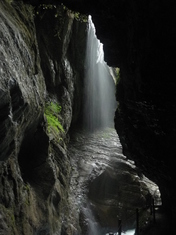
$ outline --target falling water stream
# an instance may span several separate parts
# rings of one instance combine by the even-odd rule
[[[84,127],[92,131],[98,128],[106,127],[113,123],[114,114],[116,101],[115,100],[115,85],[112,77],[111,77],[109,68],[104,60],[104,55],[103,46],[97,38],[95,34],[95,28],[90,16],[89,19],[89,24],[86,53],[86,60],[85,65],[86,69],[85,74],[84,97]]]
[[[69,152],[72,168],[71,187],[69,200],[72,206],[71,221],[77,221],[81,224],[82,229],[75,234],[79,235],[102,235],[109,234],[111,228],[101,226],[95,215],[94,215],[92,202],[88,199],[89,185],[94,179],[100,175],[110,166],[113,170],[114,162],[130,165],[132,169],[136,168],[133,162],[128,160],[122,153],[122,148],[117,134],[113,126],[114,111],[116,106],[115,95],[115,84],[110,74],[109,68],[104,61],[104,57],[103,46],[97,38],[95,34],[95,29],[90,16],[89,18],[89,24],[87,44],[86,71],[84,89],[84,129],[74,131],[70,143]],[[125,232],[126,235],[134,235],[134,229]],[[113,234],[118,234],[117,229],[113,230]]]

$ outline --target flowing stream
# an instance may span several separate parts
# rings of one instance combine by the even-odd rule
[[[116,132],[113,128],[104,128],[104,129],[93,131],[95,132],[86,132],[83,130],[77,131],[72,138],[70,145],[69,151],[72,167],[71,187],[70,200],[73,207],[73,211],[78,211],[77,216],[80,218],[75,218],[75,213],[73,216],[75,220],[81,220],[83,231],[82,235],[104,235],[112,230],[110,227],[105,227],[100,225],[94,214],[94,206],[87,196],[89,192],[89,184],[100,175],[109,167],[113,168],[115,164],[119,163],[123,163],[129,165],[133,168],[135,168],[134,163],[126,158],[122,153],[122,148],[118,136]],[[114,233],[118,230],[113,229]]]
[[[72,173],[69,199],[72,206],[72,211],[70,217],[74,228],[78,222],[80,225],[81,229],[74,234],[79,235],[102,235],[109,234],[112,228],[100,223],[95,212],[93,203],[89,198],[90,184],[108,169],[121,175],[121,173],[117,166],[120,164],[127,166],[132,170],[136,168],[133,162],[127,159],[122,153],[122,148],[117,134],[113,126],[113,119],[116,106],[115,95],[115,84],[110,74],[109,68],[104,61],[103,45],[100,43],[95,34],[95,29],[90,16],[89,18],[89,24],[87,44],[86,68],[86,72],[84,88],[84,128],[81,130],[74,130],[71,139],[69,147],[69,152],[72,168]],[[126,235],[134,235],[134,229],[125,232]],[[117,229],[119,225],[115,225],[112,234],[118,234]],[[139,178],[137,174],[134,173],[134,179]]]

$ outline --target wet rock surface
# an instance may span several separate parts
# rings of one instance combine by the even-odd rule
[[[73,52],[79,51],[80,43],[74,50],[74,46],[78,44],[72,35],[71,27],[75,25],[74,32],[78,32],[79,24],[75,24],[72,17],[68,20],[66,12],[64,20],[59,17],[61,25],[58,30],[48,30],[49,34],[55,32],[54,36],[49,36],[42,32],[36,36],[36,28],[51,29],[56,21],[54,11],[49,14],[49,26],[45,25],[48,21],[43,18],[46,12],[42,16],[42,22],[34,21],[34,11],[30,5],[24,5],[22,1],[1,0],[0,4],[1,36],[0,106],[0,161],[0,219],[1,223],[0,232],[4,234],[33,234],[34,230],[38,234],[56,231],[60,228],[62,219],[58,211],[67,214],[67,196],[68,176],[70,171],[65,144],[66,140],[59,144],[48,138],[43,130],[43,115],[45,98],[58,99],[64,108],[60,119],[67,133],[71,120],[70,114],[75,122],[78,117],[80,110],[80,89],[81,85],[78,69],[83,67],[81,54],[77,66],[73,66],[76,56]],[[126,155],[135,160],[144,172],[159,184],[165,208],[175,216],[175,189],[174,185],[175,175],[175,163],[173,159],[175,152],[175,83],[174,79],[175,69],[174,65],[175,59],[175,14],[171,2],[158,1],[153,2],[119,1],[112,4],[104,0],[102,5],[89,0],[87,7],[82,1],[69,2],[69,6],[76,4],[75,9],[83,10],[93,14],[93,19],[96,25],[98,36],[104,44],[105,57],[109,64],[121,67],[121,80],[117,88],[119,107],[116,116],[116,126]],[[91,184],[90,196],[93,200],[97,185],[107,176],[110,182],[113,177],[106,168],[106,163],[100,171],[101,175],[95,172],[83,187],[88,194],[87,185]],[[39,156],[39,166],[32,162],[31,155],[38,157],[41,148],[31,140],[34,134],[36,139],[41,141],[47,145],[42,150],[44,154]],[[33,182],[33,186],[23,180],[37,175],[37,182]],[[77,87],[73,90],[73,83],[70,79],[70,72],[74,77]],[[35,170],[24,176],[21,172],[26,172],[28,165],[32,171],[35,166]],[[51,173],[51,186],[47,180],[47,172]],[[64,62],[57,53],[55,49],[64,54]],[[86,172],[92,172],[92,165],[88,164]],[[100,194],[99,198],[105,200],[107,195]],[[45,46],[53,40],[53,46],[47,47]],[[70,234],[74,234],[75,228],[70,228]],[[94,169],[101,167],[97,162]],[[40,4],[39,1],[27,1],[28,3],[33,2]],[[61,38],[66,40],[60,44]],[[48,190],[43,192],[45,185]],[[29,152],[24,150],[34,148]],[[74,106],[72,111],[70,105]],[[68,35],[64,37],[68,30]],[[43,52],[48,52],[48,56]]]
[[[71,179],[70,201],[74,209],[73,216],[76,210],[78,210],[75,215],[75,219],[80,220],[82,225],[83,231],[88,223],[86,222],[85,211],[92,210],[92,215],[91,215],[101,228],[106,227],[117,228],[118,224],[118,219],[122,219],[124,223],[123,222],[124,230],[135,225],[135,214],[136,208],[142,209],[144,213],[144,221],[149,216],[146,208],[150,202],[149,201],[150,195],[154,195],[159,196],[158,191],[157,193],[158,188],[155,184],[142,175],[133,162],[128,160],[122,153],[122,148],[117,134],[115,130],[110,128],[97,131],[93,133],[87,133],[83,131],[73,133],[69,147],[69,155],[71,159],[72,170]]]
[[[0,150],[0,160],[6,160],[14,148],[18,149],[18,146],[24,133],[27,128],[32,128],[38,125],[41,118],[46,88],[43,79],[38,56],[37,44],[33,19],[32,14],[32,7],[27,8],[22,4],[16,5],[16,10],[4,1],[0,2],[1,12],[0,18],[1,22],[1,50],[0,54],[1,58],[1,72],[0,91],[1,95],[0,104],[1,110],[0,137],[1,141]],[[28,29],[23,21],[23,20],[28,21]],[[17,14],[20,8],[21,14]],[[32,118],[36,122],[31,122]]]
[[[176,21],[175,8],[174,1],[157,0],[153,1],[119,0],[110,2],[105,0],[101,1],[79,0],[74,1],[62,0],[57,0],[57,2],[62,2],[73,10],[79,11],[91,15],[96,28],[97,36],[104,45],[105,59],[110,66],[120,67],[120,81],[117,87],[117,99],[119,103],[119,107],[116,113],[116,128],[122,143],[125,155],[129,158],[133,159],[136,163],[145,173],[150,178],[158,184],[160,188],[165,209],[168,213],[173,215],[173,234],[175,225],[175,215],[176,205],[173,205],[175,196],[176,198],[174,183],[176,177],[175,172],[176,164],[172,157],[176,155],[175,141],[176,137],[175,118],[176,120],[175,93],[176,85],[175,78],[176,30],[174,22]],[[24,0],[33,4],[39,4],[39,1],[29,0]],[[45,2],[56,2],[51,0],[45,0]]]
[[[78,95],[81,85],[75,89],[75,85],[79,82],[83,70],[84,56],[84,52],[82,51],[78,62],[72,52],[78,53],[78,47],[74,49],[77,38],[81,38],[79,45],[84,49],[84,45],[86,34],[86,24],[75,22],[74,15],[61,8],[43,9],[38,16],[31,5],[26,5],[21,1],[12,1],[2,0],[0,3],[0,35],[1,39],[0,44],[0,152],[0,234],[12,235],[17,235],[24,234],[28,235],[39,234],[61,234],[62,220],[62,215],[68,214],[68,192],[70,172],[70,163],[67,154],[67,146],[68,140],[67,135],[73,116],[79,116],[80,108],[80,102],[73,104],[74,97]],[[45,108],[47,103],[52,104],[57,104],[62,110],[55,119],[61,126],[62,132],[56,128],[49,131],[45,113]],[[53,23],[49,22],[46,18],[50,19]],[[59,17],[54,17],[57,12]],[[74,35],[71,33],[74,29]]]

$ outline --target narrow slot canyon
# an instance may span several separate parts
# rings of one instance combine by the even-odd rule
[[[74,216],[77,215],[77,221],[81,221],[81,227],[82,233],[87,235],[96,234],[96,235],[109,234],[110,230],[114,234],[118,233],[119,220],[123,220],[122,229],[125,234],[134,234],[136,229],[136,208],[140,209],[140,221],[141,231],[145,228],[152,218],[150,214],[150,199],[155,198],[155,204],[161,205],[160,193],[157,185],[145,177],[135,165],[133,161],[128,160],[122,153],[122,147],[114,127],[114,117],[117,104],[115,98],[115,80],[113,76],[113,69],[115,74],[116,69],[108,67],[104,60],[103,46],[96,36],[96,30],[90,16],[88,17],[88,31],[85,64],[85,71],[83,99],[83,124],[81,128],[75,129],[71,132],[71,140],[69,146],[69,154],[71,161],[72,168],[71,181],[71,193],[70,198],[72,206],[76,213],[72,212]],[[73,219],[71,217],[69,223],[66,217],[66,227],[70,224]]]
[[[0,127],[0,235],[155,235],[174,234],[175,208],[175,143],[176,135],[175,120],[176,116],[175,97],[174,63],[176,48],[175,18],[173,1],[136,1],[120,0],[109,2],[105,0],[96,2],[85,0],[1,0],[0,5]]]

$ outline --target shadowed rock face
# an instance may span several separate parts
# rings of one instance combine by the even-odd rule
[[[12,10],[3,1],[1,4],[1,85],[0,89],[1,97],[0,101],[1,111],[1,123],[0,128],[1,132],[0,160],[5,160],[14,149],[14,148],[18,148],[18,142],[23,135],[27,127],[31,127],[37,125],[41,116],[44,101],[45,85],[42,79],[42,73],[39,67],[39,58],[37,57],[36,38],[32,36],[35,34],[33,21],[30,16],[32,12],[30,6],[27,10],[22,4],[22,15],[20,16],[14,10],[14,17],[8,15],[9,10]],[[26,29],[25,23],[21,22],[21,18],[26,17],[28,21],[29,29]],[[31,123],[31,118],[35,119],[35,122]],[[25,89],[27,85],[29,89]],[[28,94],[30,91],[30,99]],[[23,33],[25,30],[26,36]]]
[[[174,157],[176,153],[175,141],[176,137],[175,121],[176,117],[175,97],[175,87],[176,89],[175,75],[176,31],[174,23],[176,19],[174,4],[173,0],[167,1],[163,0],[147,1],[124,0],[112,1],[82,1],[84,0],[71,1],[63,0],[62,2],[72,9],[92,15],[92,19],[95,25],[97,36],[104,45],[105,59],[110,66],[120,66],[121,79],[117,87],[117,99],[119,103],[115,120],[116,128],[123,146],[123,150],[126,156],[134,160],[150,179],[152,179],[159,185],[162,195],[164,207],[170,212],[175,210],[176,206],[173,205],[176,191],[174,186],[175,174],[175,164]]]
[[[80,48],[85,48],[86,29],[86,25],[74,20],[74,15],[62,8],[53,8],[40,12],[39,16],[35,18],[35,12],[32,6],[26,5],[21,1],[8,1],[4,0],[0,2],[0,22],[1,26],[0,31],[0,83],[0,234],[14,235],[25,234],[61,234],[61,227],[62,216],[67,214],[69,207],[67,199],[70,173],[70,165],[68,157],[66,144],[68,140],[66,136],[71,124],[80,114],[81,101],[76,103],[74,101],[79,94],[81,85],[80,78],[82,76],[84,67],[84,51],[80,52]],[[48,125],[44,115],[45,107],[48,102],[56,102],[63,108],[57,117],[64,131],[58,131],[58,140],[52,132],[48,130]],[[79,48],[78,47],[76,41],[79,37]],[[58,13],[58,17],[54,16]]]

